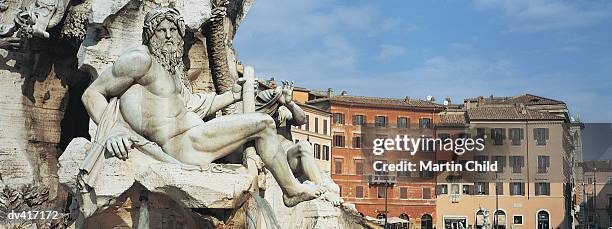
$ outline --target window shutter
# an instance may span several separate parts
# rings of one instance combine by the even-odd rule
[[[533,139],[536,140],[537,140],[537,128],[534,128],[533,131]]]
[[[493,128],[491,128],[490,131],[491,132],[490,139],[495,139],[496,135],[495,137],[495,129]]]
[[[501,131],[502,129],[502,139],[506,139],[506,128],[502,128]]]
[[[363,115],[362,119],[363,119],[362,123],[363,122],[362,124],[365,126],[367,126],[367,120],[366,115]]]
[[[523,140],[524,138],[524,129],[521,128],[517,130],[519,130],[520,139]]]
[[[545,139],[548,140],[549,140],[549,129],[547,128],[543,129],[545,130]]]

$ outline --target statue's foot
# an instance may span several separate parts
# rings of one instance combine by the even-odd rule
[[[318,198],[323,192],[318,186],[311,182],[307,181],[302,184],[299,185],[301,191],[297,192],[297,194],[291,195],[286,194],[286,192],[283,196],[283,199],[285,206],[290,207],[296,206],[298,204],[302,202]]]
[[[341,205],[344,201],[339,195],[337,192],[329,191],[329,190],[323,194],[324,199],[330,202],[333,206],[337,207]]]

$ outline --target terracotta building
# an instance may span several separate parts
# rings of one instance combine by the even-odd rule
[[[497,97],[466,99],[464,104],[441,113],[441,123],[435,128],[439,138],[485,138],[485,150],[469,152],[459,156],[452,152],[436,151],[436,158],[439,163],[451,162],[462,164],[471,161],[498,163],[498,172],[441,172],[437,174],[437,187],[436,224],[437,228],[481,228],[484,222],[485,208],[490,214],[489,220],[493,228],[570,228],[572,224],[571,212],[573,207],[571,196],[574,163],[578,160],[574,157],[575,149],[569,127],[571,123],[565,103],[537,96],[527,94],[513,97]]]
[[[433,174],[428,172],[374,172],[373,165],[375,161],[385,161],[389,163],[399,163],[403,161],[433,160],[433,151],[423,152],[419,151],[414,157],[404,151],[388,151],[380,156],[375,156],[372,152],[372,139],[377,138],[388,138],[400,133],[406,133],[414,137],[419,136],[435,136],[433,126],[438,123],[440,118],[439,113],[444,110],[443,106],[427,101],[409,99],[379,98],[347,95],[346,93],[330,97],[331,89],[327,96],[308,101],[309,104],[331,112],[333,116],[332,135],[332,178],[341,188],[341,195],[347,201],[355,204],[358,211],[365,216],[381,218],[399,218],[410,221],[410,228],[433,228],[436,219],[435,180]]]

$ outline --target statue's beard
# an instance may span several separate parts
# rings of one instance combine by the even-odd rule
[[[184,74],[184,65],[182,60],[183,56],[183,49],[184,41],[181,39],[171,39],[172,43],[166,43],[166,40],[158,39],[154,37],[150,39],[149,46],[149,50],[162,67],[173,76],[179,76],[182,83],[189,89],[191,89],[191,84],[187,79]]]
[[[182,60],[183,54],[183,47],[182,49],[184,43],[182,39],[171,39],[172,44],[166,43],[167,40],[162,40],[154,37],[150,40],[149,49],[152,54],[162,66],[166,70],[173,75],[177,73],[182,74],[183,68],[184,68]]]

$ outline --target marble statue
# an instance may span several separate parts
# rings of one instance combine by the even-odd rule
[[[329,201],[335,206],[340,206],[343,202],[339,195],[339,186],[329,179],[324,180],[321,174],[321,170],[314,158],[312,146],[306,141],[294,142],[291,132],[291,126],[301,126],[307,122],[305,112],[292,100],[293,82],[283,81],[282,86],[275,89],[270,89],[259,92],[256,101],[257,111],[268,114],[274,118],[277,128],[277,137],[280,144],[286,154],[287,160],[292,171],[295,175],[325,188],[326,190],[323,195],[325,199]]]
[[[129,157],[128,150],[140,141],[139,136],[159,146],[170,157],[169,161],[175,161],[188,165],[206,166],[212,162],[233,152],[249,141],[254,141],[256,150],[267,168],[282,188],[285,205],[293,206],[300,202],[317,198],[323,191],[312,183],[301,183],[291,175],[291,171],[278,138],[275,122],[270,116],[259,113],[234,114],[218,117],[204,123],[203,118],[211,116],[221,109],[242,99],[242,89],[254,85],[244,85],[244,79],[237,80],[230,91],[218,95],[214,93],[191,93],[186,85],[182,60],[183,54],[183,37],[185,33],[185,25],[177,9],[164,7],[152,10],[146,15],[142,34],[143,44],[126,51],[105,71],[92,82],[83,95],[82,100],[92,120],[103,129],[107,126],[111,127],[106,136],[106,140],[100,143],[98,147],[116,157],[124,160]],[[117,115],[116,120],[105,116],[110,111],[115,111]]]

